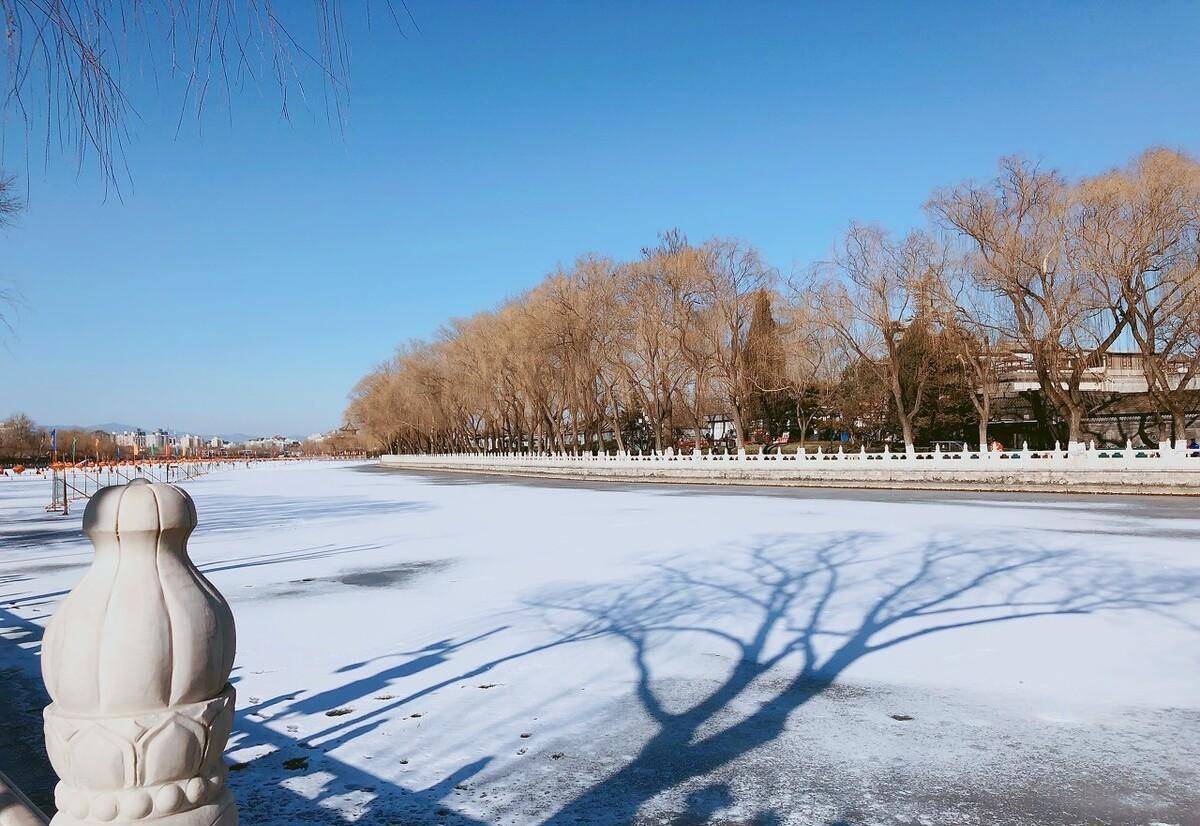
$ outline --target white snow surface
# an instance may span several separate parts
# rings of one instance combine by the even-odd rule
[[[383,471],[371,467],[314,463],[229,469],[185,484],[196,502],[200,523],[189,544],[192,559],[229,600],[236,617],[238,718],[229,750],[230,780],[246,823],[523,823],[932,824],[1200,823],[1200,501],[1172,499],[596,485]],[[41,627],[90,562],[91,546],[78,532],[82,503],[69,518],[45,513],[47,480],[0,478],[0,667],[9,706],[39,700],[37,657]],[[37,709],[1,707],[0,768],[37,787]]]

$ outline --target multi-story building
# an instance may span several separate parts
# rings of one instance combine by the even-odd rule
[[[112,434],[115,441],[118,446],[128,448],[132,450],[139,451],[145,450],[147,446],[147,434],[141,428],[134,431],[127,431]]]
[[[203,438],[199,436],[188,434],[177,437],[177,445],[179,453],[185,456],[190,456],[198,454],[205,447],[205,442]]]
[[[1079,389],[1086,395],[1088,409],[1083,423],[1087,438],[1103,445],[1119,445],[1130,439],[1136,444],[1152,444],[1169,437],[1169,418],[1149,394],[1143,355],[1139,352],[1112,351],[1095,357],[1094,364],[1085,367]],[[1043,396],[1031,354],[1011,351],[996,359],[997,381],[989,430],[1004,443],[1016,446],[1024,442],[1043,446],[1054,438],[1052,422],[1055,417],[1049,402]],[[1194,435],[1200,427],[1200,376],[1196,376],[1183,389],[1188,400],[1186,421],[1182,423],[1184,433]],[[1186,366],[1180,364],[1168,366],[1167,376],[1173,377],[1176,390],[1186,374]]]

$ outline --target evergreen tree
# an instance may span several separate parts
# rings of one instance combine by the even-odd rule
[[[787,382],[784,373],[784,350],[779,326],[772,312],[771,295],[767,290],[760,290],[756,296],[744,350],[745,368],[748,383],[747,394],[750,401],[750,413],[753,420],[761,421],[767,435],[774,436],[786,428],[792,406],[785,392]]]

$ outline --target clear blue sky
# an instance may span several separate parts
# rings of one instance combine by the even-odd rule
[[[326,124],[321,103],[283,123],[270,85],[176,134],[177,97],[159,100],[148,90],[132,90],[140,115],[128,156],[134,182],[122,201],[105,199],[96,173],[55,155],[45,170],[35,150],[27,212],[0,240],[0,275],[18,284],[28,303],[0,355],[0,415],[21,409],[40,421],[85,424],[115,420],[155,427],[298,434],[336,426],[353,383],[404,339],[428,336],[446,319],[493,305],[585,251],[631,258],[663,228],[678,226],[695,240],[719,233],[752,241],[784,272],[822,256],[852,217],[902,229],[920,219],[920,205],[935,186],[988,175],[1001,154],[1022,153],[1074,174],[1118,165],[1151,143],[1200,152],[1200,4],[861,4],[857,5],[625,3],[463,4],[408,0],[422,32],[407,39],[353,30],[352,101],[344,136]],[[27,173],[12,127],[3,147],[8,171]]]

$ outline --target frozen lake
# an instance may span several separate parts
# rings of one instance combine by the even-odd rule
[[[238,627],[238,717],[229,752],[231,783],[247,824],[388,823],[959,824],[1200,823],[1200,500],[1174,499],[584,485],[409,473],[323,464],[229,470],[188,483],[200,520],[190,555],[232,604]],[[38,650],[43,624],[91,560],[78,517],[45,516],[48,481],[0,478],[0,767],[43,804],[51,791],[41,746]]]

